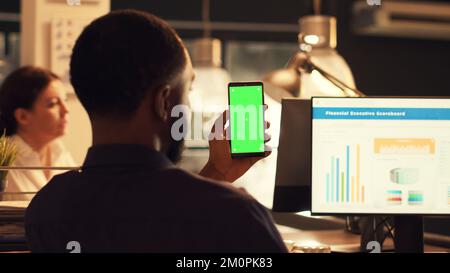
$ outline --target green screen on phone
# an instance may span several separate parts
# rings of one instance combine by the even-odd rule
[[[229,86],[230,123],[231,154],[239,154],[264,153],[264,126],[263,95],[262,84],[246,86]]]

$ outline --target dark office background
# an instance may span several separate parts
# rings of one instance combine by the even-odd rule
[[[338,51],[345,58],[352,70],[358,88],[369,95],[391,95],[450,96],[450,40],[433,40],[405,38],[363,36],[354,34],[352,30],[352,19],[351,8],[354,0],[325,0],[322,5],[322,13],[336,16],[338,21]],[[312,13],[312,1],[306,0],[285,0],[281,1],[269,0],[211,0],[211,21],[276,23],[297,24],[299,17]],[[201,20],[201,0],[190,0],[186,1],[172,0],[112,0],[112,9],[133,8],[149,11],[165,19],[172,20]],[[224,43],[232,40],[297,42],[296,33],[246,32],[238,31],[214,31],[213,36],[222,39]],[[20,12],[20,0],[1,0],[0,5],[0,12]],[[0,26],[0,30],[5,32],[18,31],[20,27],[18,23],[2,22]],[[180,35],[184,38],[192,38],[201,36],[201,31],[185,30],[180,30]]]
[[[353,72],[358,88],[369,95],[445,96],[450,96],[450,40],[382,37],[356,35],[352,30],[352,15],[351,11],[353,0],[324,0],[322,6],[322,13],[336,16],[338,27],[338,52],[345,58]],[[312,1],[306,0],[211,0],[210,13],[211,21],[247,22],[297,24],[299,17],[313,12]],[[112,0],[112,9],[133,8],[149,11],[167,20],[186,20],[201,21],[201,0],[189,0],[185,1],[175,0]],[[274,41],[295,43],[297,39],[297,33],[246,32],[238,31],[215,31],[211,34],[225,42],[233,40],[254,41]],[[450,219],[427,219],[426,223],[427,229],[432,230],[439,228],[439,232],[450,234]],[[7,12],[20,13],[20,0],[1,0],[0,5],[0,12]],[[0,32],[18,32],[20,28],[19,23],[9,22],[0,22]],[[201,36],[201,30],[178,30],[182,38],[193,38]],[[438,222],[440,227],[435,227]]]

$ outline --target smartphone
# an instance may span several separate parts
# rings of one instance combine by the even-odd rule
[[[264,132],[265,128],[264,113],[264,94],[262,82],[233,82],[228,84],[229,114],[229,138],[231,154],[232,157],[255,157],[264,155]]]

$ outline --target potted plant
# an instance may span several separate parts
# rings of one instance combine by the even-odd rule
[[[2,136],[0,138],[0,167],[7,167],[11,166],[15,159],[17,153],[15,144],[13,143],[12,142],[10,138],[6,136],[6,132],[4,131]],[[0,168],[0,192],[2,192],[6,189],[6,185],[7,181],[6,179],[8,172],[7,170],[1,170]]]

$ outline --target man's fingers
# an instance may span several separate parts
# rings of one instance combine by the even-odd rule
[[[265,151],[264,153],[264,157],[263,155],[264,158],[269,156],[272,152],[271,149],[270,151]]]
[[[225,110],[222,114],[222,126],[225,127],[225,125],[229,118],[229,110]]]
[[[211,130],[211,134],[212,132],[214,134],[216,138],[214,139],[218,139],[217,137],[221,136],[222,137],[226,135],[225,125],[228,119],[228,110],[226,110],[218,117],[217,117],[215,121]],[[221,135],[216,135],[216,131],[219,134]],[[220,132],[217,131],[220,130]]]
[[[227,127],[229,128],[225,128],[225,124],[226,124],[230,117],[229,116],[229,110],[225,110],[222,114],[222,121],[223,135],[227,140],[229,135],[230,126]]]

